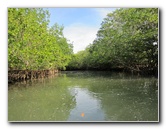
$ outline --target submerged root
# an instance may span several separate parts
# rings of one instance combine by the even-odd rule
[[[50,75],[54,75],[54,74],[58,73],[58,70],[9,70],[8,73],[8,83],[13,83],[19,81],[24,81],[30,79],[44,78],[50,76]]]

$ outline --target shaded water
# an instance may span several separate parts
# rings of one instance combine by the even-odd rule
[[[158,121],[158,82],[157,78],[153,77],[149,77],[133,76],[122,73],[102,72],[82,71],[71,71],[69,72],[63,72],[53,77],[25,82],[17,83],[13,85],[9,85],[8,96],[8,120],[11,121]]]

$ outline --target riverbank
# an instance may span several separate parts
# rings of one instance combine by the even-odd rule
[[[55,74],[58,73],[58,70],[9,70],[8,73],[8,83],[13,83],[21,81],[30,80],[28,79],[33,79],[44,78]],[[156,69],[141,69],[137,70],[133,69],[117,68],[107,69],[97,69],[93,68],[87,69],[68,69],[67,67],[66,71],[88,71],[86,70],[91,71],[103,71],[120,72],[128,73],[132,75],[134,74],[137,75],[153,75],[157,77],[158,77],[158,70]]]
[[[53,75],[59,72],[57,71],[59,70],[9,70],[8,73],[8,83],[12,83],[20,81],[32,79],[43,78],[48,76]]]
[[[152,68],[143,67],[137,68],[133,68],[135,67],[131,68],[131,67],[129,68],[120,67],[112,68],[71,68],[67,67],[66,70],[67,71],[88,71],[86,70],[91,71],[104,71],[117,72],[121,72],[128,73],[132,75],[132,74],[139,75],[153,75],[157,77],[158,77],[158,67]]]

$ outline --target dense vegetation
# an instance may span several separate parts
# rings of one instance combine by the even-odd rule
[[[78,53],[73,55],[72,60],[69,64],[68,69],[96,69],[100,70],[107,69],[124,69],[132,71],[142,71],[146,70],[157,71],[158,65],[158,8],[131,8],[129,9],[119,9],[113,12],[108,14],[106,18],[103,21],[99,30],[97,34],[97,38],[93,42],[93,44],[89,45],[86,50],[78,52]]]
[[[68,43],[67,39],[63,36],[63,26],[59,26],[58,24],[55,24],[51,27],[47,26],[49,25],[49,12],[46,10],[39,8],[9,8],[8,11],[8,60],[9,70],[36,70],[61,69],[65,69],[66,66],[71,58],[72,50],[72,45]]]
[[[49,11],[39,8],[8,8],[8,60],[9,70],[50,70],[52,69],[65,70],[67,66],[67,70],[73,70],[77,69],[85,70],[87,69],[104,70],[120,69],[134,71],[157,71],[158,67],[158,8],[143,8],[118,9],[113,12],[108,14],[101,24],[101,27],[97,33],[97,37],[86,49],[75,54],[73,54],[72,44],[68,43],[68,40],[64,37],[63,32],[63,27],[55,23],[52,27],[49,27]],[[29,73],[25,76],[30,77]],[[30,73],[32,78],[33,75]]]

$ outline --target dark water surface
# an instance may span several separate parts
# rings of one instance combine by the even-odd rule
[[[154,77],[145,77],[139,76],[129,75],[122,73],[104,72],[82,71],[71,71],[69,72],[62,72],[56,76],[43,79],[36,80],[25,82],[20,82],[13,85],[9,85],[8,96],[8,120],[11,121],[158,121],[158,79]]]

